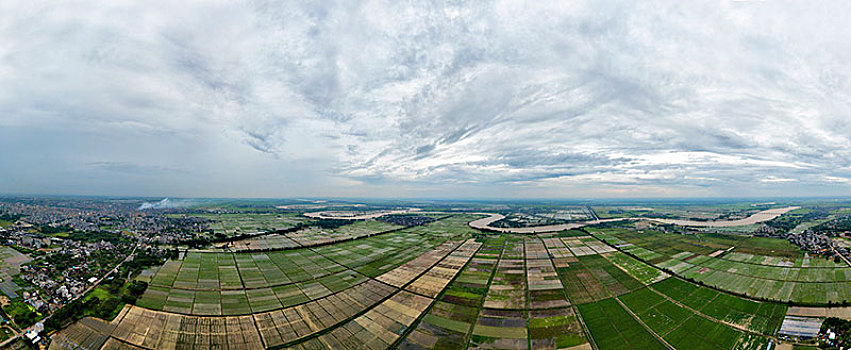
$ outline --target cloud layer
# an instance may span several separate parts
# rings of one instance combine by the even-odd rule
[[[814,195],[851,194],[851,85],[850,3],[750,2],[481,1],[454,3],[417,1],[255,2],[227,3],[126,2],[94,3],[0,3],[0,162],[10,165],[0,175],[1,192],[169,195],[176,196],[326,196],[527,197]]]

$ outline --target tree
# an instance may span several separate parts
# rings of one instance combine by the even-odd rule
[[[34,323],[36,318],[37,318],[37,314],[31,310],[27,309],[26,311],[22,313],[15,316],[14,319],[15,323],[22,327],[28,327]]]
[[[118,306],[122,301],[118,298],[109,298],[104,300],[100,303],[97,311],[96,312],[97,316],[104,319],[108,318],[111,314]]]
[[[128,286],[128,291],[131,296],[138,297],[142,295],[147,288],[148,287],[148,283],[144,281],[132,281]]]
[[[125,278],[116,277],[111,281],[107,287],[108,290],[113,294],[120,290],[122,286],[123,286],[125,282]]]

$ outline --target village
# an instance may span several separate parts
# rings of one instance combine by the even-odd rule
[[[831,237],[846,237],[850,232],[835,232],[815,231],[811,229],[806,229],[802,232],[798,233],[785,232],[764,224],[756,231],[755,235],[766,237],[776,237],[786,239],[791,243],[812,254],[828,258],[843,259],[847,259],[851,258],[851,247],[847,244],[843,244],[845,241],[838,242]]]

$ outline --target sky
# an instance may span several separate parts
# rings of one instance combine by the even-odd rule
[[[665,1],[389,1],[107,1],[0,1],[0,193],[205,197],[621,198],[656,197],[838,196],[851,194],[851,2]]]

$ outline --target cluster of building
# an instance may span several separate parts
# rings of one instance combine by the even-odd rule
[[[29,223],[53,227],[65,226],[86,231],[99,229],[99,219],[104,215],[115,215],[119,212],[113,208],[101,208],[86,206],[81,207],[69,206],[68,204],[60,206],[54,206],[41,202],[16,201],[14,202],[0,202],[0,212],[11,215],[19,216],[26,219],[24,220]]]
[[[29,231],[14,230],[0,229],[0,241],[3,245],[16,246],[35,250],[48,247],[54,240],[37,233],[27,232]]]
[[[848,349],[851,344],[851,321],[834,317],[827,317],[821,325],[815,339],[820,349]]]
[[[779,237],[786,239],[791,243],[810,253],[828,257],[833,257],[839,254],[845,257],[851,257],[851,250],[844,246],[838,245],[829,235],[807,229],[800,233],[789,233],[778,230],[768,225],[763,225],[755,232],[759,236]]]
[[[794,244],[809,252],[825,256],[832,257],[837,253],[847,257],[851,252],[849,252],[848,248],[839,246],[827,235],[815,233],[808,230],[798,234],[788,234],[786,238],[789,242]]]
[[[150,213],[138,210],[138,203],[132,202],[121,202],[78,200],[50,200],[44,199],[24,201],[20,200],[0,200],[0,214],[21,218],[16,223],[16,228],[27,229],[35,225],[45,227],[63,227],[79,231],[103,231],[116,232],[127,231],[145,235],[162,235],[203,232],[209,229],[209,220],[195,217],[170,217],[156,212]]]
[[[83,294],[89,286],[95,282],[109,270],[126,257],[129,248],[104,241],[93,243],[65,240],[44,259],[33,263],[21,266],[20,278],[38,288],[23,293],[23,300],[42,313],[54,311],[69,301]],[[52,260],[63,260],[62,264],[57,264]]]

